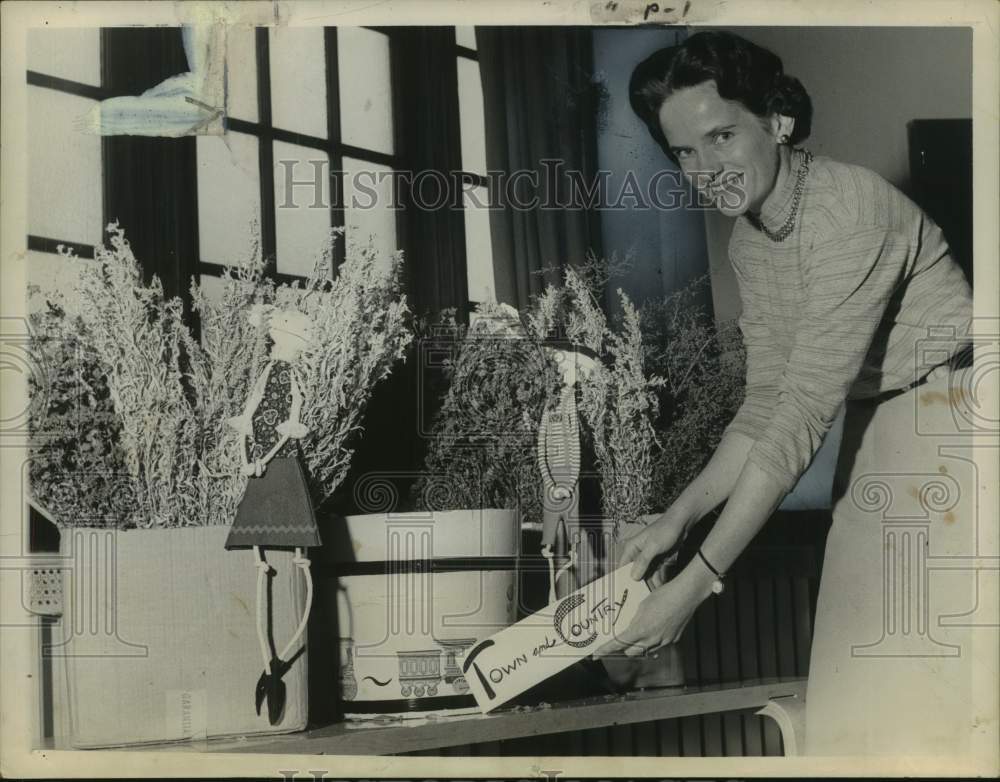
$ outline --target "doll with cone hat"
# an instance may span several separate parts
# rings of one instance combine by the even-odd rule
[[[243,474],[248,477],[248,483],[225,545],[226,549],[253,548],[257,570],[257,630],[264,667],[255,692],[257,714],[266,700],[270,724],[277,724],[281,718],[285,698],[282,677],[291,665],[288,655],[304,632],[310,611],[313,591],[308,559],[305,554],[308,547],[321,545],[300,452],[299,440],[308,434],[308,428],[298,420],[303,404],[301,385],[296,379],[298,358],[311,339],[310,319],[298,309],[266,307],[253,310],[250,316],[252,324],[260,326],[265,318],[272,343],[269,359],[251,388],[242,415],[227,420],[228,424],[239,432]],[[264,604],[266,580],[271,570],[262,553],[267,548],[292,548],[295,552],[293,562],[301,570],[306,582],[306,600],[304,612],[294,633],[280,653],[272,652],[267,640],[265,608]]]

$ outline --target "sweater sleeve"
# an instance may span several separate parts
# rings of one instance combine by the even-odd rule
[[[740,290],[741,312],[738,321],[746,353],[746,371],[744,400],[725,432],[736,432],[755,440],[759,439],[765,430],[778,401],[778,392],[787,357],[778,349],[758,302],[758,297],[764,294],[765,280],[754,275],[754,266],[741,262],[731,245],[730,250],[730,261]]]
[[[836,238],[818,239],[803,260],[803,278],[807,296],[795,340],[779,386],[778,398],[769,423],[750,451],[748,459],[777,479],[786,491],[791,489],[810,463],[857,376],[894,291],[904,277],[913,250],[907,237],[896,231],[866,226],[838,233]]]
[[[744,299],[743,310],[738,321],[746,351],[746,375],[744,400],[730,424],[726,428],[725,433],[736,432],[755,440],[762,436],[777,405],[781,378],[785,365],[785,359],[775,347],[769,330],[763,322],[756,320],[750,304]]]

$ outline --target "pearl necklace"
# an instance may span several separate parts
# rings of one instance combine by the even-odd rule
[[[775,242],[782,242],[791,234],[804,187],[805,180],[809,170],[809,165],[813,158],[812,153],[804,149],[804,158],[798,169],[792,196],[792,204],[790,212],[782,226],[776,231],[769,230],[759,218],[751,213],[747,213],[750,222],[770,239]]]

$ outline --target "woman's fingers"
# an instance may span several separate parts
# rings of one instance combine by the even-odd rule
[[[646,634],[644,623],[637,614],[628,626],[620,630],[616,628],[614,637],[594,652],[592,656],[596,659],[601,657],[620,653],[624,650],[627,655],[629,649],[642,642],[642,636]]]
[[[620,567],[634,560],[637,555],[642,551],[643,543],[645,539],[645,531],[643,531],[625,541],[619,553],[618,560],[618,566]]]
[[[651,534],[643,538],[641,547],[634,557],[634,563],[630,574],[633,580],[638,580],[644,577],[651,565],[653,559],[668,548],[655,536]]]
[[[592,658],[596,659],[617,654],[628,648],[631,644],[620,638],[614,638],[603,645],[592,654]]]

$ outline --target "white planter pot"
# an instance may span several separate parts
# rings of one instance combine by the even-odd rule
[[[301,655],[284,677],[287,695],[282,721],[270,726],[265,707],[259,717],[254,709],[254,688],[263,668],[256,632],[255,606],[256,572],[251,550],[225,551],[226,526],[121,531],[91,528],[62,529],[64,611],[53,631],[52,662],[56,708],[55,722],[73,747],[88,748],[303,730],[307,720],[306,657]],[[292,565],[290,552],[268,551],[265,556],[277,572],[271,584],[272,635],[279,649],[291,635],[304,607],[304,587],[300,571]]]
[[[337,578],[325,580],[325,602],[336,607],[340,654],[339,665],[340,697],[345,718],[368,719],[388,716],[410,718],[467,714],[478,711],[461,669],[465,650],[516,621],[518,602],[516,560],[520,530],[515,512],[489,509],[407,514],[374,514],[337,519],[338,528],[325,536]]]

